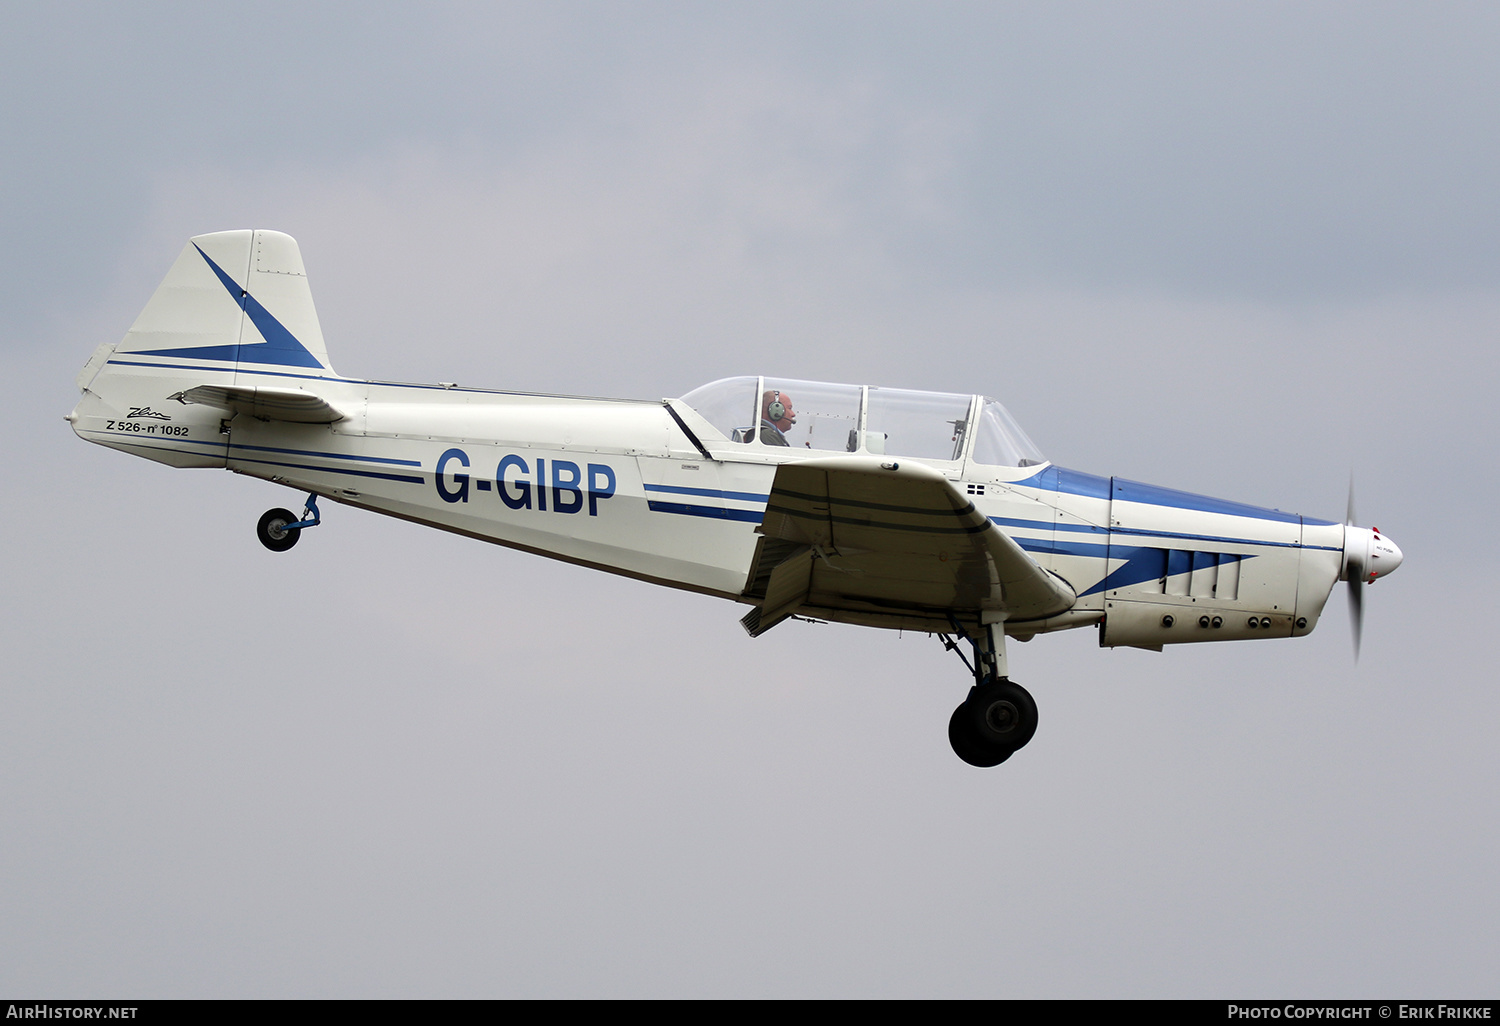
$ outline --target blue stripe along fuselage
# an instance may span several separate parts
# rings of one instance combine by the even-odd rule
[[[173,443],[203,446],[213,448],[222,448],[293,455],[414,467],[421,468],[421,461],[355,454],[231,443],[220,440],[209,441],[178,437],[173,439]],[[112,433],[97,431],[90,431],[89,433],[111,438],[120,437]]]
[[[653,500],[647,500],[650,511],[657,512],[739,521],[756,524],[762,523],[764,511],[759,509],[755,510],[739,509],[715,506],[708,506]]]
[[[1088,595],[1191,571],[1209,557],[1219,564],[1254,558],[1254,554],[1215,553],[1146,545],[1121,545],[1119,538],[1148,538],[1180,543],[1248,545],[1258,547],[1303,548],[1301,541],[1277,541],[1131,527],[1106,528],[1088,524],[1053,524],[1047,522],[992,518],[997,525],[1025,530],[1098,534],[1102,543],[1028,538],[1018,535],[1015,539],[1026,551],[1125,561],[1106,577],[1081,594]],[[1330,526],[1333,522],[1117,478],[1108,478],[1051,466],[1015,485],[1083,497],[1219,514],[1276,523]],[[1337,546],[1305,546],[1336,551]]]
[[[649,492],[657,492],[764,503],[768,502],[770,495],[763,493],[728,491],[694,487],[645,484],[644,489]]]
[[[1161,546],[1120,544],[1121,536],[1213,545],[1229,544],[1289,548],[1301,547],[1301,543],[1132,528],[1109,529],[1104,526],[996,516],[988,518],[1000,528],[1008,529],[1019,546],[1028,552],[1124,562],[1079,596],[1130,586],[1208,566],[1209,560],[1217,566],[1255,557],[1253,553],[1228,553]],[[1301,523],[1304,519],[1297,515],[1134,482],[1051,467],[1016,485],[1099,499],[1118,498],[1125,501],[1222,514],[1280,523]],[[762,511],[647,499],[651,511],[759,523]],[[762,503],[770,497],[759,493],[648,484],[645,491]],[[1045,532],[1049,538],[1028,537],[1024,532]],[[1076,536],[1061,538],[1049,537],[1057,532]],[[1308,518],[1307,523],[1329,523]]]
[[[1050,465],[1031,477],[1014,483],[1016,485],[1080,496],[1230,515],[1277,522],[1331,526],[1337,522],[1304,517],[1285,512],[1147,484],[1116,477],[1108,478]]]
[[[764,515],[764,505],[769,501],[769,495],[765,493],[730,491],[697,487],[645,484],[643,488],[647,492],[756,503],[760,505],[752,509],[735,508],[724,505],[706,505],[648,498],[648,508],[655,512],[729,520],[757,524],[761,523]]]

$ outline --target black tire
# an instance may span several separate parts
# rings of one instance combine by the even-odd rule
[[[965,703],[971,714],[973,728],[979,740],[986,745],[1002,746],[1014,751],[1026,745],[1036,733],[1038,719],[1037,708],[1033,698],[1024,688],[1007,680],[1002,680],[976,687],[971,693]]]
[[[980,738],[974,724],[972,711],[965,702],[956,708],[949,722],[949,739],[954,752],[962,761],[977,767],[986,768],[998,765],[1010,757],[1014,750],[1003,745],[988,744]]]
[[[281,552],[292,548],[297,542],[301,533],[301,529],[289,531],[284,529],[287,525],[297,523],[300,519],[288,510],[276,507],[263,514],[257,525],[257,536],[263,545],[272,551]]]

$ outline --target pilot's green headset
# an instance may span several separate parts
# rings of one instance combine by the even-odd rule
[[[771,402],[766,406],[766,419],[774,424],[784,419],[786,412],[785,406],[780,400],[781,394],[778,390],[773,390]]]

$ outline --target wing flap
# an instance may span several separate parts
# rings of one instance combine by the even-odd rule
[[[178,393],[170,397],[181,402],[212,406],[233,413],[247,415],[259,420],[314,424],[332,423],[345,419],[345,414],[319,396],[301,389],[285,389],[260,386],[239,386],[201,385]]]
[[[778,566],[754,565],[745,596],[760,603],[765,630],[804,603],[824,608],[997,612],[1017,620],[1041,619],[1073,607],[1076,597],[1071,586],[1039,565],[936,471],[917,463],[895,464],[856,456],[789,463],[778,468],[760,531],[768,540],[759,555],[769,555],[771,538],[806,550],[806,584],[801,566],[781,572],[800,561],[783,546]]]

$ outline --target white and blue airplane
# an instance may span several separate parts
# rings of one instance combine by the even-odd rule
[[[970,765],[995,766],[1030,741],[1038,723],[1035,701],[1009,677],[1006,640],[1092,625],[1102,645],[1159,649],[1174,643],[1303,636],[1313,630],[1336,581],[1349,581],[1357,651],[1362,587],[1401,565],[1402,551],[1376,529],[1338,523],[1060,468],[1044,459],[999,401],[977,396],[751,376],[714,381],[678,398],[647,402],[360,380],[337,375],[330,364],[297,242],[283,233],[244,229],[193,237],[122,341],[100,345],[77,378],[83,397],[67,419],[83,439],[173,466],[225,468],[307,492],[303,515],[273,508],[258,521],[258,537],[272,551],[288,550],[320,519],[319,498],[367,509],[510,547],[750,606],[741,623],[753,638],[794,617],[934,633],[968,665],[974,684],[949,721],[951,746]]]

